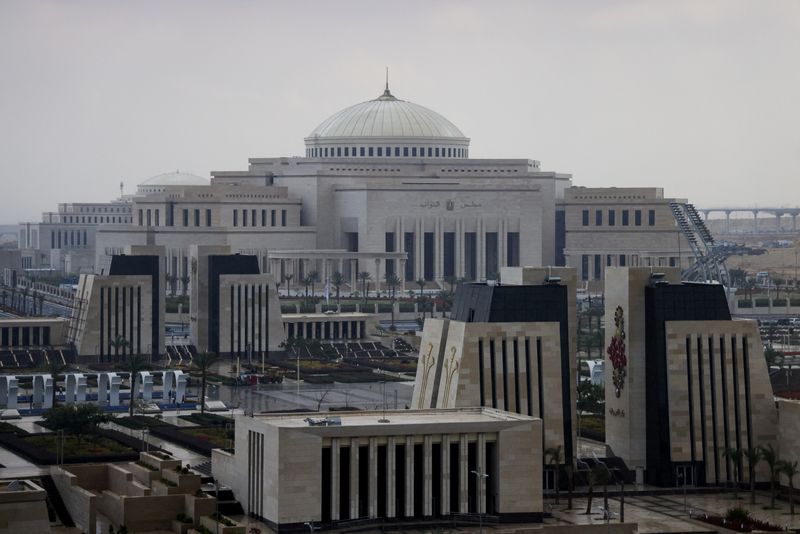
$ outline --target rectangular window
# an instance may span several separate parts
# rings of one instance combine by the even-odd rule
[[[609,210],[608,213],[608,225],[611,226],[615,226],[616,214],[617,213],[613,210]]]
[[[446,277],[455,276],[455,232],[443,232],[443,275]]]
[[[581,258],[581,279],[584,281],[588,280],[589,276],[589,255],[584,254]]]
[[[251,226],[253,226],[253,227],[257,226],[257,211],[256,209],[252,209],[251,212]]]
[[[361,146],[363,147],[360,147],[360,156],[363,157],[365,156],[365,147]]]
[[[652,210],[648,210],[648,225],[651,226],[655,226],[655,210],[650,209]]]
[[[195,227],[199,227],[200,225],[200,211],[199,209],[195,209],[194,212],[194,225]]]
[[[637,209],[634,213],[634,220],[635,226],[641,226],[642,220],[642,214],[641,210]]]
[[[146,222],[148,227],[152,225],[152,222],[151,217],[152,217],[150,208],[149,210],[148,208],[146,211]]]
[[[272,209],[274,210],[271,210],[271,226],[276,226],[276,210]]]
[[[417,155],[417,147],[412,147],[412,157],[416,157]]]
[[[624,226],[628,226],[629,224],[629,210],[623,210],[622,213],[622,225]]]
[[[144,210],[140,209],[138,211],[138,222],[139,226],[142,226],[143,224],[143,211]]]
[[[428,157],[432,157],[432,147],[428,147],[427,153]]]
[[[242,211],[242,225],[243,227],[247,227],[248,225],[248,216],[247,211],[248,210],[244,209]]]
[[[160,210],[156,209],[155,212],[155,226],[160,226]],[[116,223],[116,216],[114,219]]]
[[[602,226],[603,224],[603,211],[601,210],[596,210],[595,215],[595,225],[598,226]]]
[[[597,254],[594,257],[594,279],[599,280],[601,279],[602,263],[602,259],[601,255]]]
[[[356,157],[357,151],[356,152],[356,147],[351,147],[351,155],[354,157]]]
[[[610,267],[611,265],[612,267],[612,255],[607,255],[606,258],[606,266]]]
[[[484,253],[486,278],[490,279],[499,279],[498,236],[498,232],[485,232],[485,249]]]
[[[281,226],[286,226],[287,224],[287,211],[284,209],[285,210],[281,210]]]
[[[212,225],[211,218],[212,220],[212,214],[211,209],[205,209],[206,226],[209,227]]]
[[[183,226],[185,227],[189,226],[189,213],[188,209],[183,209],[182,212],[183,222]]]
[[[626,265],[626,256],[622,254],[620,255],[619,256],[619,266],[621,267],[625,267]]]
[[[394,152],[395,157],[400,157],[400,147],[395,147]]]
[[[582,213],[582,225],[585,226],[589,226],[589,210],[583,210]]]
[[[385,252],[395,252],[395,232],[385,232]],[[385,270],[386,274],[390,276],[395,274],[395,260],[391,259],[387,259],[385,262]]]
[[[233,212],[233,225],[234,227],[238,226],[238,210],[234,209]]]
[[[349,157],[349,147],[345,147],[344,149],[344,153],[345,157]]]
[[[342,155],[342,151],[341,147],[337,147],[337,157],[341,157]]]
[[[383,155],[383,147],[377,147],[377,155],[378,157],[382,157]]]
[[[434,155],[435,157],[439,157],[439,151],[440,151],[439,147],[435,147],[434,151]]]
[[[507,257],[506,262],[509,267],[516,267],[520,265],[520,236],[519,232],[507,232],[507,244],[506,249]]]
[[[403,147],[403,153],[404,157],[408,157],[409,153],[409,151],[408,147]]]
[[[373,155],[373,147],[368,147],[368,154],[371,158]]]
[[[262,209],[261,212],[261,225],[262,227],[266,226],[266,222],[267,218],[266,213],[267,215],[267,211],[266,209]]]

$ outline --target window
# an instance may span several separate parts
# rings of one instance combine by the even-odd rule
[[[252,209],[251,212],[251,226],[257,226],[257,211],[256,209]]]
[[[395,147],[394,153],[395,157],[400,157],[400,147]]]
[[[601,255],[597,254],[594,257],[594,279],[599,280],[603,277],[601,275],[602,269],[602,260]]]
[[[403,147],[403,155],[404,157],[408,157],[409,155],[409,151],[408,147]]]
[[[377,147],[377,155],[378,157],[382,157],[383,153],[383,147]]]
[[[160,226],[160,210],[156,209],[155,212],[155,226]],[[116,217],[114,217],[114,222],[116,222]]]
[[[351,154],[354,158],[355,157],[357,153],[356,148],[357,147],[351,147]]]
[[[342,151],[341,147],[337,147],[337,157],[341,157],[342,155]]]
[[[412,157],[416,157],[417,155],[417,147],[412,147]]]
[[[287,212],[284,208],[282,211],[281,209],[281,226],[286,226],[287,224]]]
[[[608,225],[611,226],[615,226],[615,216],[616,214],[614,210],[609,210],[608,213]]]
[[[262,209],[261,212],[261,225],[262,227],[266,226],[266,219],[267,219],[266,215],[267,211],[266,209]]]
[[[248,225],[248,216],[247,211],[246,209],[242,209],[242,225],[243,227],[247,227]]]
[[[622,225],[624,226],[628,226],[629,224],[629,210],[623,210],[622,213]]]
[[[648,225],[651,226],[655,226],[655,210],[650,209],[652,210],[648,210]]]
[[[368,147],[368,154],[371,158],[374,154],[373,153],[373,147]]]
[[[324,157],[327,157],[328,155],[328,148],[326,148],[328,147],[324,148]]]
[[[596,210],[595,217],[595,225],[598,226],[602,226],[603,224],[603,211],[601,210]]]
[[[138,225],[141,226],[143,225],[143,211],[144,210],[140,209],[138,211]]]
[[[619,266],[621,267],[625,267],[626,265],[626,257],[624,254],[620,254],[622,255],[619,255]]]
[[[345,147],[344,149],[344,153],[345,157],[349,157],[349,147]]]
[[[194,226],[199,228],[200,224],[200,209],[194,209]]]
[[[606,258],[606,266],[610,267],[611,265],[612,267],[612,257],[611,255],[607,255]]]
[[[234,227],[238,226],[238,210],[234,209],[233,212],[233,225]]]
[[[152,225],[152,211],[149,209],[147,209],[146,212],[146,223],[148,227]]]
[[[182,211],[183,225],[185,227],[189,225],[189,216],[188,209],[183,209]]]
[[[360,147],[360,156],[363,157],[365,156],[365,147],[361,146],[363,147]]]
[[[581,258],[581,279],[584,281],[588,280],[589,270],[589,255],[584,254]]]
[[[440,151],[439,147],[435,147],[434,153],[435,157],[439,157],[439,149]]]
[[[642,218],[642,213],[640,209],[636,209],[634,213],[634,221],[636,226],[641,226]]]
[[[432,151],[433,151],[432,147],[428,147],[427,154],[428,157],[432,157]]]
[[[212,214],[211,209],[207,209],[205,210],[206,220],[206,226],[209,227],[212,225],[211,219],[212,217],[211,212]]]
[[[582,215],[582,225],[585,226],[589,226],[589,210],[583,210]]]
[[[276,210],[272,209],[274,210],[271,210],[271,226],[276,226]]]

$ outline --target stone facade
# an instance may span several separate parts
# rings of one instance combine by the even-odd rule
[[[313,424],[316,414],[236,417],[236,456],[217,450],[213,451],[213,474],[223,483],[231,487],[247,512],[263,518],[278,531],[302,528],[304,522],[330,526],[355,518],[377,521],[445,517],[452,513],[474,513],[480,510],[506,521],[540,521],[542,510],[541,477],[541,423],[539,419],[486,409],[446,409],[379,412],[348,412],[336,414],[340,423],[331,426]],[[471,471],[488,474],[488,478],[475,476]]]

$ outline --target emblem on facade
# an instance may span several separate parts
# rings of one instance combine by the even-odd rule
[[[625,350],[625,327],[624,312],[622,307],[618,306],[614,314],[615,332],[607,349],[607,353],[613,367],[612,379],[615,390],[616,397],[620,397],[623,388],[626,375],[627,361]]]
[[[446,209],[449,211],[453,211],[454,209],[454,201],[452,200],[448,200],[446,203]]]

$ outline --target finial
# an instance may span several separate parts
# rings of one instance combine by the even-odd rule
[[[396,99],[391,93],[389,89],[388,80],[388,67],[387,65],[386,69],[385,90],[381,97],[379,97],[379,100],[396,100]]]
[[[389,91],[388,80],[388,65],[386,68],[386,79],[385,90],[388,94]]]

